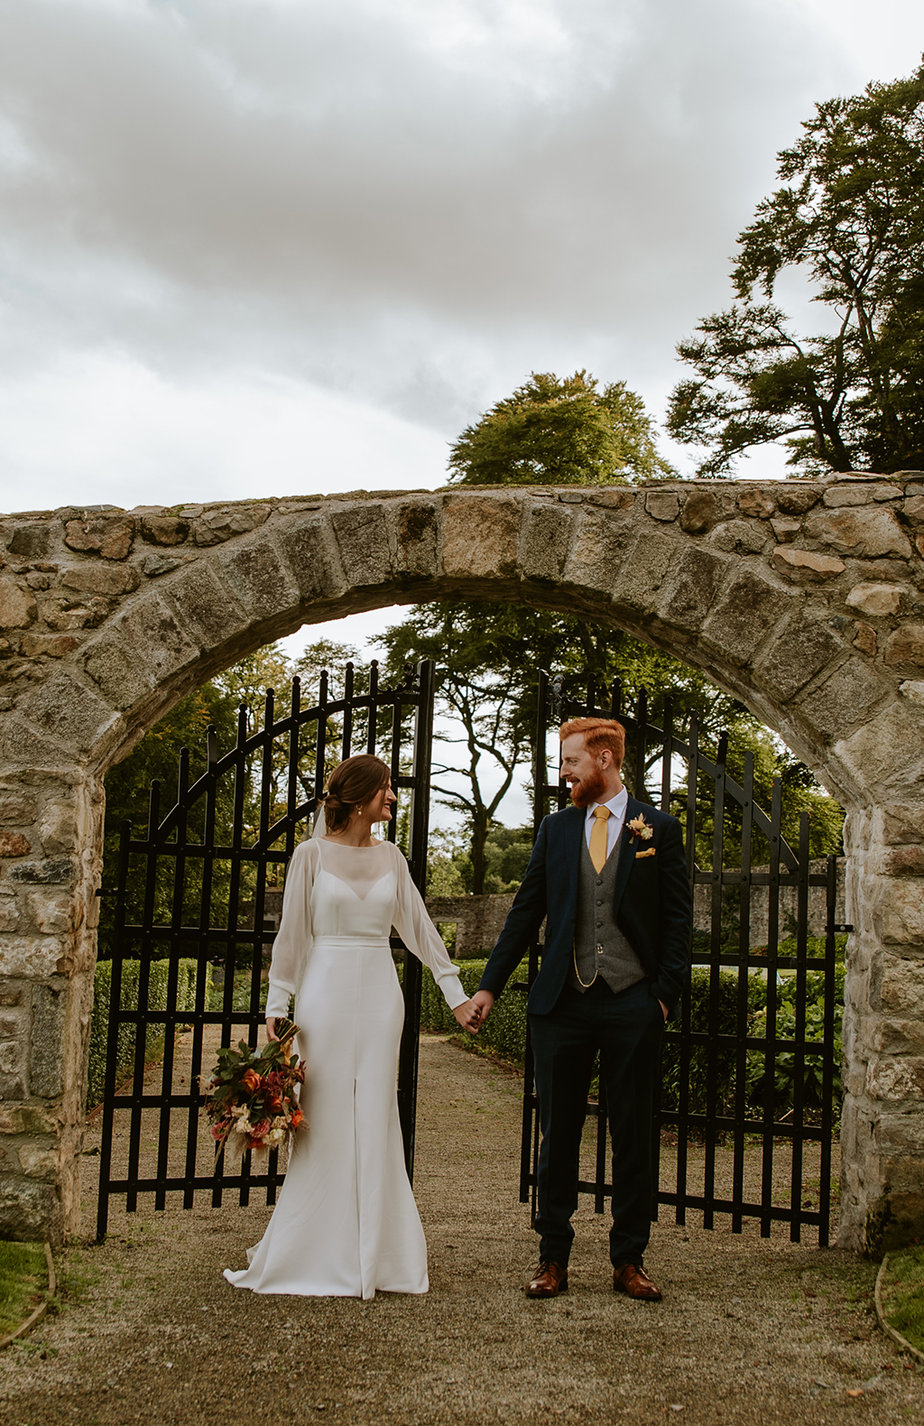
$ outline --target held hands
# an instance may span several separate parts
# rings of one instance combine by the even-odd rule
[[[453,1009],[453,1014],[459,1024],[471,1034],[477,1033],[480,1021],[478,1011],[473,999],[469,999]]]
[[[473,1034],[477,1033],[481,1025],[487,1017],[494,1002],[494,996],[488,991],[477,991],[473,997],[456,1008],[453,1013],[458,1022],[468,1031]]]
[[[493,1006],[495,998],[493,994],[486,990],[477,990],[469,1003],[473,1008],[476,1019],[474,1029],[475,1033],[488,1017]]]

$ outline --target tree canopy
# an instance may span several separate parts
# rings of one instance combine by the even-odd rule
[[[737,299],[731,307],[707,317],[677,351],[697,375],[680,383],[672,394],[667,425],[676,440],[705,448],[698,475],[724,476],[744,451],[782,440],[799,474],[867,469],[883,473],[924,466],[924,64],[908,78],[868,86],[862,95],[821,102],[798,142],[778,155],[779,188],[758,206],[753,222],[740,234],[732,281]],[[800,333],[778,293],[807,282],[812,301],[821,307],[815,332]]]
[[[467,427],[452,446],[449,461],[451,478],[467,484],[606,484],[621,480],[635,481],[674,474],[671,467],[657,451],[651,418],[646,413],[642,399],[620,381],[601,385],[583,369],[565,378],[535,372],[509,396],[499,401],[475,423]]]

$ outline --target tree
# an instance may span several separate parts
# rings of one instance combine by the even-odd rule
[[[843,852],[843,809],[816,784],[810,770],[790,753],[771,732],[749,713],[744,710],[727,724],[728,741],[725,766],[730,776],[743,787],[746,754],[753,758],[753,787],[755,803],[765,811],[770,812],[774,779],[780,778],[782,786],[782,835],[792,848],[798,849],[800,837],[800,818],[803,811],[809,813],[809,855],[815,858]],[[714,788],[710,778],[704,778],[699,790],[696,820],[695,854],[700,865],[708,865],[712,858],[714,823]],[[743,809],[730,797],[725,804],[722,829],[725,865],[733,864],[737,848],[739,852]],[[767,838],[754,826],[751,833],[751,856],[753,865],[769,862],[771,851]],[[679,805],[673,810],[682,817],[684,809]]]
[[[528,742],[528,725],[520,714],[520,679],[512,690],[509,668],[492,641],[494,606],[449,603],[422,605],[398,625],[388,629],[379,641],[385,650],[389,675],[399,675],[407,663],[431,657],[436,665],[436,695],[441,714],[461,731],[461,737],[443,729],[435,740],[437,747],[463,746],[462,768],[457,762],[433,762],[431,786],[445,805],[464,813],[471,835],[471,890],[481,893],[485,883],[485,845],[496,811],[510,787],[517,767],[521,765]],[[483,759],[493,761],[495,788],[488,793]],[[454,786],[444,779],[453,772],[462,772],[462,787]]]
[[[302,699],[314,698],[320,683],[322,673],[326,672],[338,688],[343,688],[348,663],[352,663],[357,674],[364,675],[358,652],[353,646],[329,639],[320,639],[308,646],[295,662],[294,669],[302,681]]]
[[[246,707],[248,718],[248,732],[253,732],[262,726],[266,691],[272,688],[283,700],[287,695],[293,673],[292,665],[276,643],[261,647],[221,672],[212,682],[215,687],[225,693],[236,708]]]
[[[495,823],[489,832],[485,848],[485,892],[489,894],[508,894],[516,891],[526,870],[533,846],[533,825],[511,828]],[[428,896],[460,896],[472,892],[472,869],[468,838],[461,831],[438,828],[430,833],[428,852],[427,883]]]
[[[619,480],[643,480],[675,473],[657,451],[651,422],[641,398],[620,382],[601,385],[584,369],[564,378],[536,373],[463,432],[451,448],[449,464],[451,478],[467,484],[560,484],[607,484]]]
[[[486,851],[486,888],[489,893],[500,894],[516,892],[525,873],[533,846],[533,829],[531,825],[517,828],[494,825],[489,835]]]
[[[778,173],[783,185],[757,207],[754,221],[738,237],[738,259],[731,275],[737,302],[700,323],[695,337],[678,345],[679,354],[694,368],[697,377],[680,382],[672,394],[667,425],[676,440],[706,448],[697,474],[724,476],[743,452],[781,440],[789,450],[788,462],[804,474],[867,468],[887,473],[924,464],[924,136],[924,64],[907,79],[869,85],[862,95],[819,103],[799,142],[779,154]],[[800,335],[777,297],[780,278],[805,280],[824,312],[815,334]]]

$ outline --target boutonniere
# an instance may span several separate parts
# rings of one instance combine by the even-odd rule
[[[628,821],[627,825],[634,838],[644,841],[650,840],[653,835],[653,827],[647,823],[643,815],[640,815]]]

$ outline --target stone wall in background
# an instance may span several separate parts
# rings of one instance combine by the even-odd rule
[[[456,927],[456,939],[453,954],[456,959],[479,958],[489,953],[500,933],[513,902],[511,894],[428,896],[426,904],[431,918],[438,924]],[[769,917],[769,889],[764,886],[752,886],[751,891],[750,946],[755,949],[767,944]],[[826,933],[827,911],[825,887],[811,886],[808,893],[808,935],[821,938]],[[779,934],[781,938],[794,934],[797,918],[797,888],[785,886],[779,892]],[[695,929],[708,933],[711,926],[711,886],[701,883],[694,888],[693,924]],[[264,928],[273,933],[278,929],[282,907],[282,890],[268,888],[264,894]],[[838,858],[835,922],[845,924],[845,860]],[[245,903],[240,924],[253,926],[253,903]],[[826,865],[823,859],[811,863],[812,873],[824,873]],[[265,944],[265,955],[271,954],[271,941]],[[735,912],[737,925],[737,889]],[[755,873],[768,869],[754,868]]]

